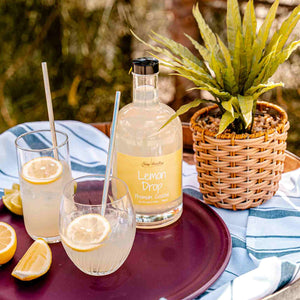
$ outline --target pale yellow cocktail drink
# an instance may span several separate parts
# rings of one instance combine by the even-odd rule
[[[65,137],[66,141],[63,140],[63,144],[55,148],[49,148],[37,149],[38,145],[43,146],[37,142],[41,140],[41,135],[46,139],[50,131],[38,131],[36,132],[30,132],[18,138],[16,142],[18,154],[19,168],[20,187],[25,227],[27,232],[33,239],[42,238],[48,242],[57,242],[60,240],[59,231],[59,208],[64,186],[68,182],[72,180],[71,171],[69,165],[69,156],[67,142],[67,136],[61,133],[56,133],[58,137]]]
[[[93,175],[94,176],[86,176],[76,179],[76,191],[73,195],[74,187],[71,185],[65,189],[60,211],[60,233],[63,246],[67,254],[74,264],[82,271],[90,275],[98,276],[110,274],[118,269],[125,261],[131,250],[135,235],[135,215],[128,190],[124,183],[115,178],[110,178],[110,183],[111,187],[108,197],[108,202],[102,211],[103,205],[96,205],[92,203],[101,203],[102,189],[105,177]]]

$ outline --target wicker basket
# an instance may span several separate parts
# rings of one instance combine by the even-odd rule
[[[222,208],[235,210],[246,209],[257,206],[268,200],[276,193],[284,166],[287,132],[289,125],[286,112],[276,105],[264,102],[257,102],[257,111],[267,110],[271,114],[275,113],[279,115],[281,120],[276,129],[271,129],[267,131],[251,134],[230,134],[226,133],[219,135],[217,139],[214,133],[200,127],[197,123],[198,119],[207,115],[217,109],[217,105],[206,107],[196,112],[191,119],[191,127],[193,134],[195,156],[198,179],[200,186],[200,190],[206,203]]]

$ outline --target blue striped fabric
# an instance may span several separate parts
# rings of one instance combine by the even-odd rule
[[[283,175],[279,190],[273,198],[264,204],[257,208],[244,211],[233,212],[228,210],[213,208],[223,219],[228,226],[232,239],[232,254],[227,268],[215,283],[204,293],[197,298],[207,300],[214,299],[259,299],[275,291],[300,277],[299,267],[300,261],[300,169]],[[56,121],[56,129],[67,133],[69,137],[71,165],[73,178],[88,173],[104,173],[109,140],[104,134],[89,125],[74,121]],[[3,193],[3,189],[11,187],[12,183],[18,181],[16,153],[14,141],[20,134],[33,130],[49,128],[48,122],[33,122],[19,125],[5,132],[0,135],[0,197]],[[199,191],[195,166],[183,163],[183,187],[185,192],[201,200],[202,196]],[[51,141],[41,136],[39,142],[45,145],[51,145]]]
[[[259,299],[273,293],[284,286],[296,280],[300,277],[300,176],[300,169],[284,174],[280,182],[280,186],[279,190],[273,198],[260,206],[255,208],[244,211],[232,211],[221,209],[213,208],[223,219],[227,225],[231,234],[232,240],[232,254],[228,265],[225,271],[213,285],[204,293],[197,298],[202,300],[229,299]],[[201,200],[202,196],[198,189],[197,174],[194,166],[184,164],[183,184],[185,192]]]

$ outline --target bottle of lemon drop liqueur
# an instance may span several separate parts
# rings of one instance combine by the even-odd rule
[[[158,80],[159,64],[158,59],[144,57],[133,60],[132,64],[133,84],[133,102],[122,108],[119,113],[115,145],[116,149],[114,168],[114,175],[127,183],[133,201],[136,214],[137,228],[156,228],[168,225],[176,221],[182,215],[182,130],[181,123],[178,117],[161,129],[167,120],[174,114],[174,110],[159,101],[158,94]]]

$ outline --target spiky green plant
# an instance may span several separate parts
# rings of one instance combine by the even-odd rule
[[[296,7],[288,18],[284,21],[279,29],[269,38],[270,29],[275,18],[279,0],[275,0],[257,34],[256,32],[257,24],[254,7],[253,0],[250,0],[247,4],[243,19],[241,17],[237,0],[227,0],[227,45],[209,28],[201,14],[197,4],[193,9],[193,15],[198,24],[201,36],[204,42],[204,46],[186,34],[187,37],[200,54],[200,58],[193,55],[189,49],[174,41],[154,32],[150,37],[160,46],[153,46],[137,37],[142,42],[156,52],[165,55],[167,59],[159,58],[162,63],[175,71],[177,75],[184,77],[192,81],[195,85],[194,89],[206,90],[214,96],[214,100],[197,99],[179,108],[176,113],[165,125],[177,116],[184,113],[193,107],[197,107],[201,103],[209,101],[217,104],[222,114],[219,129],[220,134],[228,127],[233,131],[237,133],[251,132],[256,108],[256,103],[259,96],[267,91],[279,86],[283,86],[283,83],[277,83],[269,82],[269,79],[283,62],[288,59],[292,52],[300,45],[300,41],[294,41],[286,45],[287,40],[300,18],[300,4]],[[151,52],[154,57],[158,57]]]

